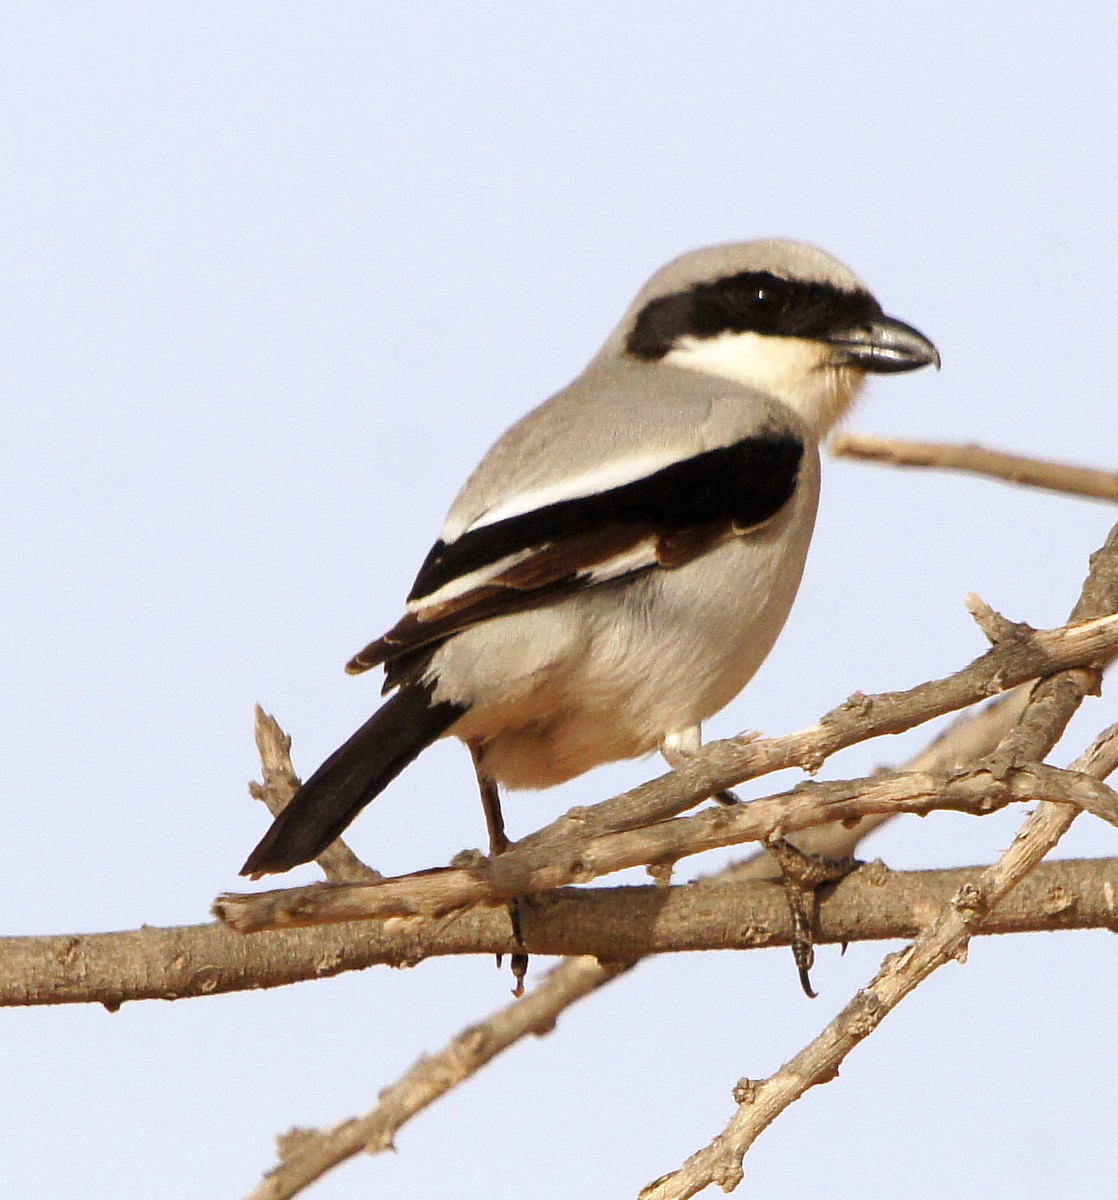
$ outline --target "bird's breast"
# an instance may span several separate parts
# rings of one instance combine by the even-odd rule
[[[801,577],[814,519],[818,483],[812,461],[797,493],[781,513],[761,529],[731,541],[678,568],[655,571],[560,599],[539,609],[492,620],[456,636],[435,658],[431,667],[441,675],[437,697],[468,702],[470,711],[451,732],[482,747],[486,769],[499,781],[513,788],[538,788],[560,783],[603,763],[655,751],[667,733],[697,725],[721,709],[743,689],[769,653],[789,613]]]

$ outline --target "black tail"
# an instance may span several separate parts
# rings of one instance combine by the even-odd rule
[[[265,874],[282,872],[316,857],[343,832],[364,806],[371,802],[419,753],[435,740],[466,710],[463,706],[449,702],[431,703],[432,685],[406,685],[391,698],[304,783],[250,855],[239,873],[255,878]]]

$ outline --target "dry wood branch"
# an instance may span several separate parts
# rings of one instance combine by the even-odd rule
[[[929,746],[908,763],[905,769],[912,772],[953,774],[992,753],[1017,721],[1028,700],[1030,691],[1029,687],[1021,687],[987,704],[980,710],[960,716]],[[855,821],[837,821],[807,829],[789,838],[803,852],[835,858],[852,857],[866,836],[893,818],[897,814],[886,813],[867,816]],[[781,870],[765,850],[753,855],[719,874],[722,879],[778,878]]]
[[[246,939],[214,924],[163,929],[148,927],[127,932],[0,938],[0,1006],[100,1002],[110,1008],[137,999],[174,999],[277,986],[382,964],[405,966],[439,954],[512,952],[512,939],[507,917],[502,910],[480,908],[442,920],[392,921],[285,931]],[[1012,722],[1027,693],[1021,690],[957,721],[911,765],[919,771],[943,771],[990,752]],[[888,817],[874,816],[850,826],[840,823],[812,828],[797,836],[798,843],[815,852],[838,855],[852,854],[861,838]],[[771,878],[774,872],[767,855],[762,853],[723,876],[736,879]],[[744,895],[735,903],[734,920],[739,926],[768,926],[764,913],[750,908],[757,901]],[[591,927],[577,927],[573,945],[555,947],[582,952],[601,945]],[[677,947],[666,941],[649,947],[663,953]],[[846,919],[841,911],[833,910],[837,929]],[[778,932],[785,917],[782,907],[775,920]],[[611,897],[615,891],[598,889],[592,895]],[[286,739],[278,733],[279,743],[286,755]],[[562,914],[562,905],[555,905],[553,916]]]
[[[384,1092],[376,1109],[364,1117],[350,1120],[324,1131],[295,1130],[279,1139],[280,1163],[252,1194],[249,1200],[288,1200],[338,1163],[362,1151],[375,1152],[391,1148],[395,1134],[406,1121],[527,1034],[549,1034],[562,1010],[627,969],[625,964],[603,964],[590,957],[570,959],[552,971],[538,987],[479,1024],[467,1028],[436,1056],[421,1059],[395,1084]]]
[[[515,945],[507,914],[501,909],[482,909],[440,920],[421,918],[263,933],[248,940],[217,924],[132,930],[103,934],[0,938],[0,1007],[98,1002],[111,1009],[136,999],[179,999],[278,986],[378,965],[411,966],[426,958],[451,955],[512,953]],[[689,885],[567,889],[546,893],[524,909],[524,931],[533,953],[544,955],[591,955],[607,960],[632,960],[651,954],[788,946],[792,932],[784,894],[768,880],[719,879]],[[822,944],[910,937],[920,928],[932,905],[944,902],[981,868],[894,873],[874,864],[853,874],[820,902],[818,941]],[[998,933],[1115,927],[1112,897],[1118,894],[1118,859],[1089,859],[1052,864],[983,932]]]
[[[548,1032],[563,1009],[625,971],[625,960],[602,963],[591,957],[572,958],[555,969],[535,991],[509,1005],[488,1022],[467,1029],[434,1058],[423,1059],[397,1083],[385,1091],[373,1112],[326,1130],[299,1130],[280,1140],[280,1163],[249,1200],[287,1200],[335,1165],[363,1151],[390,1149],[395,1132],[409,1119],[527,1033]],[[885,934],[886,913],[901,914],[911,930],[920,929],[930,913],[973,885],[984,874],[980,868],[896,874],[872,865],[843,881],[820,905],[820,941],[845,941],[851,930],[895,937],[895,925]],[[1045,929],[1100,927],[1118,931],[1118,860],[1080,860],[1043,865],[976,933],[1003,933]],[[669,889],[668,893],[703,896],[703,912],[694,914],[693,929],[720,938],[733,928],[743,943],[778,944],[765,928],[743,923],[731,895],[741,884],[715,884]],[[768,892],[772,918],[787,925],[786,905],[775,887],[751,884]],[[838,903],[857,910],[858,918],[836,927],[833,918]],[[655,944],[633,942],[626,947],[633,959],[657,951]],[[664,888],[628,889],[644,894],[653,905]],[[657,915],[656,923],[672,924],[666,905]],[[590,899],[594,892],[579,892],[580,901]],[[785,945],[790,930],[778,942]]]
[[[834,456],[905,467],[925,467],[958,471],[990,477],[1012,483],[1109,501],[1118,501],[1118,473],[1094,469],[991,450],[977,445],[912,441],[853,433],[843,433],[833,438],[828,447]]]
[[[641,1193],[641,1200],[684,1200],[714,1183],[729,1192],[742,1180],[744,1155],[762,1131],[811,1087],[834,1078],[842,1061],[858,1043],[870,1034],[896,1005],[937,968],[952,959],[964,959],[969,942],[997,906],[1039,864],[1074,820],[1075,811],[1067,806],[1042,803],[1026,821],[1008,851],[973,884],[965,885],[904,951],[887,957],[876,976],[809,1045],[765,1081],[741,1080],[734,1092],[740,1107],[726,1129],[678,1169],[648,1185]],[[1020,720],[995,753],[1008,761],[1047,754],[1093,683],[1092,672],[1068,671],[1041,682],[1034,690]],[[1090,571],[1072,615],[1074,621],[1118,609],[1118,525],[1092,558]],[[1118,728],[1107,729],[1071,769],[1101,780],[1118,766]]]
[[[830,940],[835,903],[852,903],[861,915],[860,921],[841,921],[842,929],[869,928],[893,907],[888,895],[901,878],[917,884],[910,915],[915,929],[933,905],[947,898],[934,890],[932,879],[942,873],[898,876],[875,866],[847,879],[832,896],[823,900],[820,911],[820,941]],[[1026,688],[1020,690],[957,722],[911,764],[916,770],[948,772],[993,750],[1016,719],[1027,698]],[[765,928],[788,922],[786,904],[770,887],[760,894],[774,905],[770,919],[758,920],[756,910],[747,915],[730,903],[732,894],[715,881],[715,893],[702,888],[652,889],[649,899],[654,915],[653,927],[659,934],[668,927],[673,897],[682,895],[706,908],[705,897],[719,900],[713,912],[698,911],[698,927],[708,932],[730,929],[745,939],[762,936]],[[1066,918],[1068,914],[1088,914],[1088,906],[1080,899],[1069,878],[1055,873],[1077,869],[1073,864],[1046,867],[1046,876],[1032,880],[1033,888],[1019,895],[1023,914],[1043,911],[1054,919]],[[849,827],[841,823],[815,827],[801,834],[798,841],[819,852],[847,854],[855,849],[861,837],[887,817],[869,817]],[[345,1138],[351,1123],[344,1124],[340,1135],[307,1133],[302,1152],[313,1162],[334,1165],[364,1148],[359,1139]],[[1094,874],[1103,864],[1091,863],[1085,872],[1100,881],[1094,888],[1098,916],[1108,921],[1114,893],[1107,885],[1105,874]],[[725,873],[722,879],[770,877],[772,868],[766,853]],[[305,1177],[305,1165],[296,1164],[267,1181],[269,1186],[288,1186],[292,1195],[299,1178]],[[563,893],[550,893],[533,904],[533,934],[542,935],[542,908],[558,903]],[[361,1121],[379,1128],[391,1117],[382,1104]],[[951,894],[964,880],[952,872],[938,881]],[[651,941],[641,946],[630,941],[627,950],[633,954],[654,952],[657,948]],[[601,889],[578,892],[579,902],[592,902]],[[557,969],[564,973],[578,968],[570,962]],[[1007,911],[1000,915],[1007,925],[1013,914]],[[619,946],[611,940],[612,955],[617,958]],[[414,1115],[419,1107],[413,1105],[406,1115]],[[325,935],[331,930],[324,928],[312,932]],[[323,1138],[323,1144],[316,1149],[315,1138]],[[596,986],[609,980],[603,975]],[[573,1003],[583,992],[567,1001]]]
[[[503,911],[481,908],[436,921],[421,919],[292,930],[245,939],[217,924],[104,933],[0,938],[0,1006],[99,1003],[111,1008],[137,999],[175,999],[278,986],[383,964],[405,966],[435,955],[511,952],[512,940],[507,918]],[[619,913],[616,920],[595,907],[616,894],[630,896],[632,889],[597,890],[588,904],[564,909],[561,895],[534,929],[554,952],[602,952],[614,935],[633,948],[645,934],[624,932],[638,916]],[[940,771],[992,750],[1022,693],[957,722],[914,766]],[[870,817],[851,829],[839,823],[807,830],[797,840],[820,853],[851,854],[860,838],[885,817]],[[773,926],[774,946],[786,932],[784,911],[776,905],[770,922],[770,895],[763,898],[745,894],[734,900],[733,919],[739,926]],[[673,943],[660,919],[648,952],[720,945],[677,928],[680,936],[691,941]],[[283,770],[287,739],[266,717],[267,735],[279,749],[265,751]],[[743,879],[772,875],[764,854],[733,871]],[[572,923],[568,941],[555,934],[554,925]],[[669,893],[664,912],[678,912],[675,888]],[[841,910],[831,910],[838,929],[846,919]],[[905,936],[900,925],[879,936]],[[275,778],[266,767],[265,782]]]
[[[973,882],[965,883],[907,948],[886,958],[874,979],[851,1000],[831,1023],[805,1048],[764,1081],[740,1080],[734,1092],[740,1107],[724,1131],[707,1146],[690,1157],[680,1169],[653,1182],[641,1191],[640,1200],[684,1200],[714,1183],[726,1191],[733,1190],[743,1177],[742,1159],[758,1136],[788,1107],[813,1086],[834,1079],[844,1058],[881,1023],[885,1016],[937,968],[952,960],[965,960],[968,943],[1003,900],[1039,863],[1074,820],[1074,811],[1058,805],[1042,804],[1025,824],[1007,853]],[[1103,776],[1118,766],[1118,735],[1109,730],[1101,751],[1094,749],[1076,762],[1076,768]]]
[[[261,762],[262,780],[249,783],[250,794],[265,804],[271,814],[275,817],[287,804],[301,785],[290,758],[291,740],[274,718],[257,705],[255,709],[254,735]],[[384,878],[381,874],[364,864],[341,839],[337,839],[316,860],[330,882],[374,882]]]
[[[817,766],[834,751],[881,733],[894,733],[1060,668],[1107,660],[1118,650],[1118,616],[1108,616],[1053,630],[1023,631],[1021,626],[957,674],[902,692],[853,697],[810,730],[775,739],[732,738],[706,746],[680,769],[590,808],[573,809],[539,833],[528,836],[491,864],[479,856],[467,866],[425,872],[379,883],[346,886],[278,889],[263,893],[225,895],[218,899],[214,912],[242,932],[340,920],[439,913],[555,887],[662,858],[677,858],[696,851],[677,848],[668,832],[660,851],[639,849],[620,840],[602,857],[603,836],[667,820],[718,790],[786,766]],[[700,848],[756,839],[842,818],[847,821],[878,808],[806,817],[767,810],[756,800],[746,807],[757,817],[734,816],[734,809],[695,818],[707,839]],[[767,814],[770,823],[720,839],[725,830],[716,822],[762,820]],[[648,829],[637,837],[661,836]],[[902,803],[888,809],[904,811]]]
[[[751,841],[763,842],[834,821],[857,821],[871,814],[916,813],[949,810],[985,815],[1013,802],[1043,800],[1085,809],[1118,826],[1118,794],[1089,776],[1040,765],[1007,768],[979,765],[966,773],[886,773],[867,779],[802,783],[790,791],[731,807],[716,807],[644,828],[601,837],[555,853],[551,861],[541,863],[537,853],[526,854],[517,846],[493,860],[480,860],[469,867],[427,871],[374,884],[322,885],[219,898],[215,909],[221,919],[241,932],[348,921],[407,916],[437,916],[475,904],[496,905],[506,899],[579,883],[629,867],[675,861],[704,851]],[[528,950],[537,950],[526,931]]]
[[[1028,627],[1015,626],[1018,635],[1004,640],[955,674],[905,690],[869,695],[857,693],[823,717],[817,726],[794,734],[762,739],[750,734],[709,743],[675,771],[593,806],[574,808],[548,826],[517,843],[522,851],[539,850],[541,859],[547,859],[557,845],[646,825],[678,815],[702,798],[774,771],[799,767],[813,774],[835,752],[878,736],[899,733],[1032,680],[1090,661],[1102,666],[1118,654],[1118,617],[1108,616],[1096,622],[1079,615],[1078,624],[1047,631],[1024,631]]]

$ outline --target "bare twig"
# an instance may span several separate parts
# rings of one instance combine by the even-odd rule
[[[822,718],[817,726],[793,734],[769,738],[741,736],[708,743],[673,772],[593,806],[572,809],[550,825],[520,841],[518,847],[538,849],[545,858],[554,846],[575,837],[584,838],[634,828],[671,817],[693,806],[698,799],[778,770],[799,767],[813,774],[835,752],[881,735],[899,733],[1027,682],[1088,661],[1102,666],[1118,653],[1118,616],[1108,616],[1095,622],[1078,615],[1078,624],[1025,634],[1023,626],[1015,625],[1018,634],[1002,641],[956,673],[906,690],[868,695],[857,692]]]
[[[264,933],[247,940],[215,924],[163,929],[148,927],[127,932],[0,938],[0,1006],[99,1002],[111,1008],[136,999],[174,999],[277,986],[380,964],[408,965],[431,955],[512,952],[512,932],[504,910],[479,908],[449,918],[375,922]],[[1018,712],[1028,692],[1022,690],[956,722],[910,766],[917,771],[946,771],[992,751]],[[849,825],[838,821],[803,831],[794,840],[806,850],[839,856],[852,854],[862,837],[889,817],[880,814]],[[723,873],[722,879],[771,878],[776,873],[766,852]],[[738,903],[736,921],[742,926],[768,927],[771,923],[744,895]],[[584,951],[601,943],[583,926],[578,927],[590,940],[561,948]],[[775,932],[783,929],[784,909],[777,905]],[[848,914],[834,912],[836,926],[842,926]],[[610,897],[616,892],[597,888],[592,895]],[[563,914],[561,892],[552,916]],[[620,918],[614,929],[624,930],[630,923]],[[667,942],[654,948],[665,952],[673,948]]]
[[[926,773],[955,773],[974,761],[991,754],[1016,722],[1029,697],[1030,687],[1024,686],[993,701],[980,710],[960,716],[928,746],[907,764],[905,770]],[[836,821],[804,830],[788,838],[801,851],[833,858],[842,858],[852,856],[866,836],[899,814],[872,814],[855,821]],[[777,878],[782,873],[766,851],[761,851],[721,873],[720,879]]]
[[[676,1170],[650,1184],[641,1193],[640,1200],[685,1200],[713,1183],[730,1192],[742,1178],[742,1158],[761,1132],[808,1089],[835,1077],[844,1058],[881,1023],[885,1016],[926,977],[948,961],[965,959],[967,944],[998,904],[1057,842],[1074,817],[1057,806],[1042,805],[1027,821],[1007,853],[974,882],[963,885],[939,914],[904,951],[888,956],[875,977],[812,1042],[765,1081],[741,1080],[734,1091],[740,1107],[725,1130]],[[1102,749],[1084,754],[1075,768],[1104,776],[1118,766],[1118,738],[1111,729]]]
[[[484,1022],[467,1028],[437,1055],[420,1059],[400,1080],[382,1093],[379,1104],[369,1115],[344,1122],[326,1131],[294,1130],[279,1140],[280,1162],[251,1195],[250,1200],[288,1200],[335,1165],[362,1151],[375,1152],[391,1148],[396,1131],[409,1119],[527,1034],[543,1035],[550,1032],[563,1009],[624,971],[628,964],[603,964],[590,957],[573,958],[557,967],[531,992],[506,1006]]]
[[[776,1117],[810,1088],[834,1078],[842,1061],[917,984],[946,962],[964,958],[969,940],[999,903],[1049,853],[1074,819],[1074,809],[1042,802],[1020,830],[1009,850],[972,885],[964,886],[905,950],[887,958],[875,977],[810,1044],[769,1078],[759,1083],[742,1079],[734,1092],[740,1107],[726,1129],[678,1169],[648,1185],[641,1193],[641,1200],[685,1200],[713,1183],[732,1191],[743,1177],[742,1159],[756,1138]],[[1018,762],[1021,755],[1046,754],[1062,733],[1069,718],[1095,681],[1091,672],[1069,671],[1041,682],[1034,690],[1021,719],[994,754]],[[1118,525],[1092,559],[1091,568],[1071,618],[1078,620],[1118,608]],[[1073,769],[1101,780],[1118,766],[1118,728],[1108,729],[1073,765]]]
[[[291,740],[274,718],[257,705],[255,709],[254,734],[262,769],[262,781],[249,783],[250,794],[265,805],[274,817],[288,804],[300,785],[290,758]],[[374,882],[384,878],[381,874],[364,864],[341,839],[337,839],[316,860],[328,880],[335,882]]]
[[[527,1033],[547,1032],[564,1009],[624,971],[623,964],[583,957],[566,960],[531,994],[507,1006],[487,1023],[467,1029],[437,1055],[421,1061],[384,1093],[373,1112],[326,1130],[298,1130],[280,1140],[280,1163],[249,1200],[287,1200],[335,1165],[363,1151],[374,1152],[392,1147],[392,1139],[403,1124]],[[1118,929],[1118,910],[1115,906],[1118,860],[1088,860],[1047,864],[1018,889],[1011,904],[999,906],[996,923],[992,919],[976,933],[1015,932],[1033,928],[1043,912],[1046,928],[1080,928],[1090,919],[1092,927]],[[831,911],[841,892],[857,901],[866,928],[882,929],[884,916],[892,907],[892,889],[902,878],[910,928],[921,928],[928,912],[975,886],[982,873],[977,869],[896,874],[872,866],[845,880],[820,906],[820,941],[839,940],[831,924]],[[736,885],[713,885],[670,890],[675,893],[706,893],[712,907],[699,921],[707,928],[736,926],[742,916],[722,893]],[[773,917],[787,922],[786,907],[776,888],[770,887]],[[655,951],[652,946],[632,945],[633,957]],[[662,889],[632,889],[655,893]],[[665,915],[656,916],[657,927]]]
[[[896,732],[1019,683],[1066,667],[1109,659],[1118,647],[1118,615],[1051,630],[1022,632],[1022,626],[955,675],[902,692],[854,697],[805,732],[772,739],[733,738],[707,745],[678,770],[593,807],[575,809],[490,862],[479,857],[463,867],[434,871],[378,884],[286,889],[248,895],[232,894],[218,898],[214,911],[241,931],[387,915],[434,914],[592,878],[597,874],[652,860],[633,850],[612,850],[593,870],[587,868],[587,849],[602,835],[664,821],[704,797],[749,778],[792,765],[816,766],[837,749],[885,732]],[[766,827],[747,833],[740,829],[723,845],[838,819],[838,813],[795,818],[783,808]],[[721,815],[700,814],[706,824],[749,820],[726,808]],[[665,845],[661,857],[670,858],[693,852]],[[766,811],[757,800],[748,807],[762,820]],[[845,813],[849,820],[881,808]]]
[[[893,907],[891,892],[904,879],[903,893],[913,904],[907,913],[913,924],[901,937],[916,931],[933,909],[942,903],[969,879],[967,873],[935,872],[895,874],[874,866],[849,877],[832,896],[822,899],[819,914],[818,941],[830,941],[835,904],[843,903],[846,918],[848,905],[860,915],[858,921],[841,921],[843,931],[874,927]],[[711,886],[681,889],[654,888],[649,899],[654,917],[648,924],[657,931],[669,927],[672,898],[682,896],[699,907],[695,914],[699,928],[708,931],[733,928],[749,939],[777,926],[791,934],[785,898],[770,887],[761,893],[772,906],[767,917],[754,910],[748,915],[732,903],[732,894],[722,886],[736,878],[770,877],[773,868],[766,852],[729,870]],[[909,765],[918,771],[948,772],[993,750],[1016,719],[1027,697],[1027,689],[1021,689],[974,714],[958,720]],[[1055,921],[1096,912],[1102,921],[1110,921],[1114,895],[1100,861],[1084,866],[1095,903],[1090,905],[1064,872],[1077,872],[1079,864],[1051,864],[1027,882],[1031,885],[1015,894],[1021,914],[1043,912]],[[887,817],[869,817],[850,826],[837,822],[812,828],[797,836],[800,844],[818,852],[848,854],[856,848],[859,838]],[[363,1146],[325,1132],[320,1135],[309,1131],[304,1149],[311,1161],[339,1163],[346,1153],[357,1154]],[[548,908],[569,893],[554,893],[539,897],[532,907],[533,933],[541,936]],[[999,918],[1008,933],[1017,905],[999,910]],[[625,949],[634,956],[658,949],[651,943],[640,946],[631,941]],[[389,1119],[381,1104],[363,1121],[376,1123]],[[578,891],[579,902],[591,902],[602,889]],[[298,1167],[281,1175],[285,1187],[295,1182]],[[313,1138],[322,1136],[327,1141],[314,1158]],[[579,968],[569,962],[558,969],[561,973]],[[706,900],[716,901],[716,911],[707,911]],[[616,940],[610,941],[615,957],[619,950]],[[612,897],[630,889],[609,890]],[[473,919],[484,909],[466,914]],[[310,931],[325,935],[329,928]],[[570,997],[572,1004],[583,992]]]
[[[1118,473],[1027,457],[988,449],[977,445],[912,441],[853,433],[842,433],[833,438],[828,447],[834,456],[899,466],[955,470],[994,478],[1013,483],[1103,500],[1118,501]]]
[[[372,884],[321,885],[218,898],[216,915],[239,932],[405,916],[438,916],[472,905],[495,905],[507,900],[590,880],[629,867],[676,861],[704,851],[751,841],[764,842],[817,825],[857,819],[877,813],[928,813],[947,809],[982,816],[1015,802],[1043,800],[1084,809],[1118,826],[1118,795],[1100,781],[1049,766],[994,767],[977,764],[973,770],[947,775],[905,772],[880,774],[868,779],[806,782],[789,791],[731,807],[713,807],[699,813],[557,849],[553,860],[541,863],[536,854],[524,855],[516,846],[490,861],[483,859],[467,867],[425,871]],[[537,950],[527,930],[524,938],[529,950]]]

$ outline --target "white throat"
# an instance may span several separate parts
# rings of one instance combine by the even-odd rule
[[[785,403],[800,415],[820,438],[825,435],[848,410],[856,398],[864,378],[864,372],[851,367],[833,365],[831,349],[824,343],[804,338],[786,337],[741,332],[725,333],[710,338],[684,337],[660,361],[678,367],[701,372],[736,382],[763,392]]]

